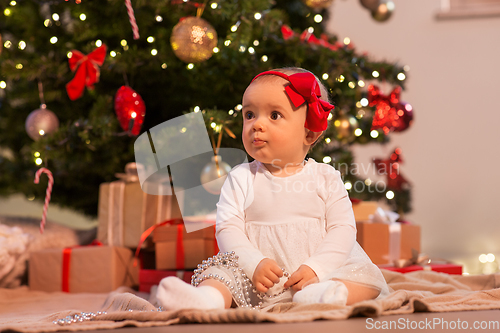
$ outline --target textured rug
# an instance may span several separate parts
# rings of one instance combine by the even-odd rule
[[[143,327],[162,326],[185,323],[236,323],[275,322],[279,323],[306,322],[316,320],[337,320],[360,316],[371,317],[418,312],[441,312],[500,309],[500,278],[500,274],[473,276],[450,275],[427,271],[421,271],[403,274],[383,270],[384,275],[393,292],[387,298],[362,302],[342,308],[324,304],[303,305],[295,303],[285,303],[277,304],[263,311],[245,309],[209,310],[186,310],[158,312],[149,300],[149,294],[135,292],[129,289],[121,288],[109,294],[84,294],[48,293],[30,290],[26,287],[14,289],[0,289],[0,331],[38,332],[71,331],[109,329],[127,326]],[[54,323],[63,318],[84,312],[96,312],[105,311],[107,313],[98,315],[92,320],[62,325]]]

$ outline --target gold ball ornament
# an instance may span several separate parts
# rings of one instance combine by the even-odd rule
[[[334,1],[335,0],[303,0],[306,5],[311,8],[316,9],[325,9],[331,6]]]
[[[219,155],[217,155],[212,157],[212,161],[206,164],[203,169],[201,173],[200,180],[203,187],[209,193],[217,195],[220,194],[221,190],[228,173],[231,171],[230,165],[223,161]]]
[[[372,11],[372,16],[376,21],[380,22],[384,22],[388,20],[391,16],[395,9],[395,6],[394,2],[390,1],[382,1],[374,11]]]
[[[197,17],[186,17],[174,26],[170,40],[171,46],[176,56],[183,61],[189,63],[198,63],[209,59],[213,54],[213,50],[217,45],[218,40],[216,30],[204,19]]]
[[[376,10],[380,3],[380,0],[360,0],[360,4],[365,8],[371,11],[372,11]]]
[[[357,120],[354,116],[350,115],[341,114],[334,120],[333,124],[335,129],[335,138],[339,141],[343,143],[347,143],[352,142],[355,138],[354,131],[359,128],[359,124]]]

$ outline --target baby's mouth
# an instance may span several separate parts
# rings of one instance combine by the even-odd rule
[[[253,144],[257,145],[261,145],[267,142],[263,140],[258,138],[254,138],[253,143]]]

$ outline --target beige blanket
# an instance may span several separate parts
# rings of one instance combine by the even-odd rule
[[[134,293],[130,290],[121,289],[109,294],[72,294],[31,291],[25,287],[14,289],[0,289],[0,332],[8,329],[21,332],[50,332],[62,330],[76,331],[84,330],[108,329],[129,326],[143,327],[160,326],[182,323],[222,323],[261,322],[266,321],[283,323],[288,322],[304,322],[322,319],[333,320],[361,316],[373,317],[394,314],[406,314],[414,312],[440,312],[500,309],[500,285],[500,274],[473,276],[461,276],[425,271],[402,274],[383,270],[385,277],[389,285],[394,291],[387,298],[361,302],[354,305],[342,308],[324,304],[302,305],[294,303],[280,303],[265,311],[242,309],[214,310],[209,311],[187,310],[158,312],[153,305],[146,300],[147,294]],[[83,312],[96,312],[100,310],[108,313],[97,316],[95,320],[82,322],[62,326],[52,323],[57,319]]]

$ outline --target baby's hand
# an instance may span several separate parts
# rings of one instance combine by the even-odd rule
[[[283,272],[277,263],[273,259],[267,258],[263,258],[255,269],[252,281],[256,289],[260,292],[267,292],[274,284],[279,282],[281,276],[283,276]]]
[[[293,290],[298,291],[302,289],[307,285],[313,283],[319,282],[316,274],[308,265],[302,265],[292,274],[284,285],[284,289],[291,287]]]

